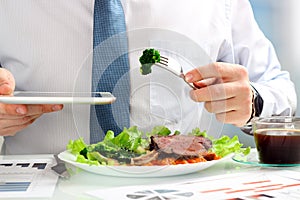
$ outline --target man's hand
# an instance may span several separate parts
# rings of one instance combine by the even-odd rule
[[[19,131],[25,128],[32,123],[39,117],[44,113],[47,113],[61,110],[63,107],[63,105],[30,105],[4,104],[0,103],[0,136],[13,136]],[[15,81],[13,75],[7,70],[3,68],[0,68],[0,95],[12,96],[15,88]]]
[[[245,67],[239,65],[226,63],[217,62],[197,68],[188,72],[185,77],[187,81],[193,84],[200,89],[190,91],[191,98],[197,102],[205,102],[205,107],[208,112],[215,113],[217,120],[240,127],[246,124],[246,122],[250,119],[252,111],[252,92],[248,76],[248,73]]]

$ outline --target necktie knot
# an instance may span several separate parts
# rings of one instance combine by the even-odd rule
[[[110,37],[119,33],[127,31],[126,30],[125,19],[122,5],[120,1],[118,0],[95,0],[94,11],[94,31],[93,46],[94,48],[102,42],[109,38]]]

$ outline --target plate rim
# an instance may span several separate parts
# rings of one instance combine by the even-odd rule
[[[125,165],[117,166],[112,166],[98,165],[100,166],[93,165],[89,165],[85,163],[79,163],[75,161],[75,156],[70,151],[66,150],[58,154],[58,157],[65,162],[74,166],[90,172],[102,175],[110,176],[125,177],[162,177],[182,175],[198,172],[208,168],[220,162],[232,157],[232,155],[228,155],[220,159],[204,162],[184,164],[173,165],[155,166],[123,166]],[[168,172],[167,167],[172,170],[167,173],[154,173],[159,169],[165,171],[163,172]],[[122,172],[122,168],[123,170],[134,169],[139,169],[139,171],[129,171],[131,172],[126,171],[126,173]],[[111,173],[99,173],[100,169],[104,169],[109,172],[111,171]],[[72,157],[72,160],[69,160],[64,157],[66,155]],[[142,173],[141,169],[146,169],[148,170]],[[186,171],[181,170],[186,168]],[[94,167],[97,171],[93,170]]]

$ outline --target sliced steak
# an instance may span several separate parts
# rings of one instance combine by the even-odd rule
[[[212,141],[207,138],[201,137],[203,136],[180,135],[173,135],[169,136],[153,136],[151,137],[151,141],[150,150],[154,149],[160,152],[163,152],[169,154],[174,154],[182,156],[199,156],[207,152],[208,149],[212,147]]]

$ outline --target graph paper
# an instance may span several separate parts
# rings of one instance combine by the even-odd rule
[[[10,159],[8,160],[4,159],[0,160],[0,199],[3,198],[31,197],[34,198],[38,197],[42,198],[43,197],[47,198],[52,196],[57,182],[58,178],[51,170],[51,166],[56,163],[53,158],[49,157],[50,158],[36,159],[32,159],[16,160]]]

